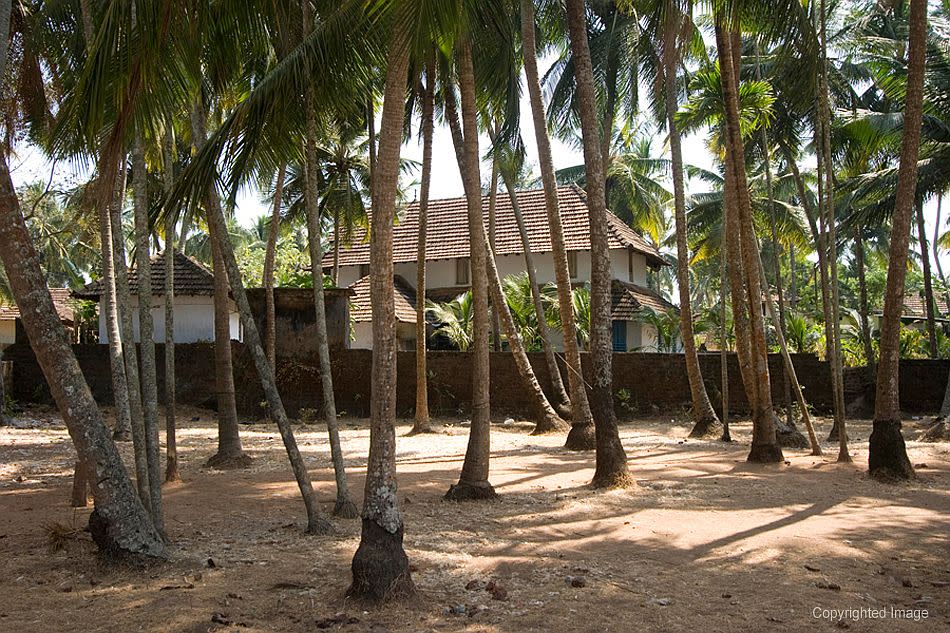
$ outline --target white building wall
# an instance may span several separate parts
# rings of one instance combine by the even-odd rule
[[[0,348],[15,343],[15,334],[16,330],[15,325],[15,320],[6,320],[0,321]]]
[[[197,296],[195,297],[175,297],[174,336],[176,343],[214,342],[214,310],[213,297]],[[165,343],[165,309],[163,296],[153,296],[151,310],[154,326],[154,342]],[[231,339],[240,341],[243,339],[239,316],[235,305],[231,301],[230,326]],[[108,344],[108,334],[106,326],[104,305],[100,301],[99,318],[99,341],[103,344]],[[133,312],[133,333],[136,343],[140,342],[140,330],[137,308]],[[133,306],[137,307],[137,297],[132,296]]]

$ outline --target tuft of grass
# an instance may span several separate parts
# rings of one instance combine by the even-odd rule
[[[53,553],[66,550],[73,543],[83,541],[84,528],[77,527],[60,522],[54,521],[43,525],[43,529],[46,535],[49,552]]]

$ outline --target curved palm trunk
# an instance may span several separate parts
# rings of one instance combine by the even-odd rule
[[[540,167],[552,244],[552,253],[558,296],[559,309],[567,368],[572,410],[572,426],[565,446],[572,450],[589,450],[594,448],[594,431],[593,418],[588,401],[575,325],[569,269],[557,193],[557,185],[540,84],[536,53],[534,6],[532,0],[521,0],[521,20],[525,70]]]
[[[154,325],[151,311],[152,305],[151,272],[149,246],[147,171],[142,138],[140,134],[135,139],[133,153],[133,181],[134,213],[138,292],[138,309],[140,332],[142,398],[145,424],[145,441],[149,480],[150,510],[154,525],[160,534],[164,535],[164,521],[161,490],[162,477],[159,438],[159,422],[158,399],[154,336]]]
[[[305,202],[315,311],[315,334],[321,383],[321,399],[328,432],[336,481],[337,494],[334,515],[345,518],[356,518],[359,514],[355,504],[350,498],[346,478],[344,459],[341,447],[333,387],[332,368],[329,351],[322,266],[323,253],[316,174],[319,168],[316,152],[317,123],[314,108],[307,106],[307,116],[305,145],[306,177],[306,189]],[[312,86],[308,92],[308,102],[312,102]]]
[[[102,281],[103,292],[99,304],[104,308],[110,358],[110,365],[116,415],[116,421],[113,437],[115,441],[131,441],[132,435],[129,387],[127,380],[124,362],[123,342],[121,336],[112,242],[112,230],[109,206],[99,205],[99,218],[103,276]],[[120,205],[124,189],[124,183],[117,179],[112,205]]]
[[[763,318],[761,312],[762,288],[759,274],[758,255],[743,157],[744,151],[739,122],[738,91],[738,47],[733,42],[739,38],[736,33],[725,33],[721,15],[716,14],[716,37],[719,54],[726,114],[727,143],[727,159],[731,164],[731,171],[736,201],[736,223],[738,227],[738,256],[733,259],[734,276],[741,275],[749,323],[749,356],[751,364],[751,385],[746,381],[746,388],[752,408],[753,432],[752,448],[748,457],[749,462],[780,462],[784,459],[777,440],[772,407],[767,352]],[[738,304],[734,285],[734,306]]]
[[[176,392],[174,321],[175,310],[174,305],[175,288],[174,273],[176,218],[177,214],[170,208],[166,208],[164,232],[165,236],[164,253],[165,276],[164,303],[165,324],[164,331],[165,394],[166,436],[166,461],[165,482],[172,482],[181,480],[178,463],[176,428],[177,397]],[[163,154],[166,197],[170,194],[174,184],[174,136],[169,132],[163,145]]]
[[[910,226],[914,210],[921,125],[927,29],[927,0],[911,0],[909,18],[909,44],[907,89],[897,191],[892,225],[884,313],[880,344],[880,356],[873,428],[869,441],[869,473],[878,478],[910,479],[916,476],[906,452],[906,447],[902,436],[899,403],[899,333],[909,241]]]
[[[721,424],[710,401],[703,380],[694,335],[689,276],[689,256],[685,196],[685,183],[680,134],[674,119],[677,108],[674,77],[665,76],[663,81],[667,124],[670,142],[674,193],[675,225],[677,248],[677,279],[680,302],[680,318],[687,375],[690,387],[694,425],[689,436],[695,438],[714,436],[721,433]],[[676,71],[670,63],[665,69],[668,74]]]
[[[721,244],[720,265],[720,371],[722,407],[721,411],[722,433],[720,439],[724,442],[732,442],[729,424],[730,413],[729,408],[729,380],[728,357],[727,324],[727,301],[729,289],[727,275],[727,244],[724,239]]]
[[[137,488],[147,510],[151,511],[150,503],[149,468],[147,453],[146,434],[139,368],[138,351],[135,342],[133,324],[133,310],[129,286],[128,273],[125,252],[125,238],[122,226],[122,203],[116,205],[110,210],[112,231],[113,260],[120,318],[121,339],[129,344],[122,345],[128,386]],[[127,173],[127,166],[123,160],[120,178],[124,192]]]
[[[409,61],[409,33],[405,19],[393,22],[386,77],[380,141],[372,172],[371,274],[373,349],[370,443],[364,495],[360,544],[352,560],[352,583],[347,592],[348,596],[377,603],[414,592],[408,558],[403,547],[404,524],[398,507],[395,458],[396,360],[393,247],[393,223],[395,216],[405,103],[405,90]]]
[[[274,271],[276,255],[276,247],[280,230],[280,210],[286,170],[286,166],[283,162],[278,170],[267,242],[264,263],[263,278],[266,306],[264,335],[267,358],[272,367],[276,370],[276,324],[274,290]]]
[[[428,386],[426,348],[427,338],[425,305],[426,287],[426,255],[429,193],[431,181],[434,122],[435,75],[434,66],[431,62],[426,64],[426,82],[422,90],[423,105],[422,120],[423,154],[419,205],[419,228],[417,249],[416,308],[416,395],[415,418],[411,433],[415,434],[432,432],[428,401]]]
[[[559,416],[547,399],[537,379],[526,353],[521,339],[506,301],[493,255],[490,251],[487,256],[488,282],[492,301],[497,307],[497,311],[520,377],[526,389],[526,397],[535,413],[535,426],[531,435],[559,432],[567,429],[567,425]]]
[[[923,272],[926,310],[926,316],[930,357],[935,359],[939,357],[934,307],[934,298],[931,268],[923,208],[923,201],[919,199],[916,203],[916,217],[918,232],[918,239]]]
[[[867,363],[869,380],[873,383],[875,371],[874,369],[875,359],[872,343],[869,320],[869,308],[865,266],[865,248],[861,228],[855,228],[854,248],[859,286],[859,315],[861,323],[862,341]]]
[[[584,0],[567,0],[566,5],[570,44],[575,60],[575,69],[585,160],[591,240],[591,358],[593,370],[591,405],[595,427],[596,451],[596,466],[592,485],[596,487],[626,486],[633,482],[627,467],[626,454],[620,440],[613,403],[612,382],[612,364],[610,270],[605,191],[605,175],[600,143],[596,98],[591,57],[587,37]]]
[[[493,156],[489,190],[488,229],[488,244],[492,258],[495,251],[495,234],[499,171],[497,158]],[[494,298],[490,303],[490,307],[492,334],[492,346],[495,351],[501,351],[502,347],[500,317],[499,312],[503,307],[494,305]]]
[[[213,245],[217,246],[237,306],[244,331],[245,343],[251,355],[263,388],[270,414],[278,428],[307,512],[307,534],[328,533],[333,527],[320,508],[303,458],[297,445],[290,422],[285,410],[277,387],[275,374],[265,354],[259,332],[248,301],[239,267],[229,240],[226,223],[216,192],[212,189],[206,195],[206,213]],[[199,103],[191,113],[192,130],[198,147],[206,142],[205,115]]]
[[[542,300],[527,229],[525,224],[516,193],[510,180],[502,174],[519,231],[520,237],[524,251],[525,264],[532,296],[533,303],[546,364],[551,378],[551,384],[555,402],[555,408],[559,411],[570,411],[571,404],[563,383],[550,339],[549,330]],[[554,427],[542,432],[555,431]],[[535,432],[540,432],[536,427]]]
[[[167,559],[168,553],[161,537],[152,523],[127,474],[119,453],[76,360],[64,329],[58,317],[43,274],[39,257],[32,243],[18,202],[5,157],[0,163],[0,256],[32,347],[77,451],[79,461],[94,475],[89,478],[96,506],[89,519],[89,531],[101,553],[111,558],[134,562],[147,562]]]
[[[482,213],[480,189],[477,117],[475,98],[475,80],[471,54],[471,43],[466,39],[460,45],[458,55],[459,88],[461,100],[462,154],[464,160],[460,164],[467,201],[470,242],[470,254],[473,303],[473,339],[470,350],[473,365],[472,378],[472,417],[468,444],[459,480],[446,494],[446,499],[463,500],[492,498],[497,495],[489,481],[490,449],[490,412],[489,339],[491,327],[488,302],[489,286],[487,257],[489,253]]]
[[[839,445],[838,462],[851,462],[845,418],[846,414],[844,401],[842,355],[840,328],[840,294],[838,282],[838,260],[834,190],[833,158],[831,144],[831,119],[830,100],[827,73],[827,13],[825,0],[821,0],[819,8],[820,12],[820,23],[819,34],[821,46],[821,65],[818,78],[819,82],[819,113],[821,137],[821,159],[818,167],[824,167],[823,179],[824,183],[823,193],[823,211],[827,231],[825,244],[829,266],[829,284],[831,292],[831,327],[833,355],[831,359],[833,376],[834,396]]]

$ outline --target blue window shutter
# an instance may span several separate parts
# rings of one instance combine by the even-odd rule
[[[618,352],[627,352],[627,325],[626,321],[612,321],[612,331],[613,351]]]

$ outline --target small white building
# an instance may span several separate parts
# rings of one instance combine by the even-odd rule
[[[214,275],[203,263],[174,250],[174,343],[214,342]],[[165,343],[165,254],[161,253],[150,258],[152,294],[151,309],[154,326],[154,339],[156,343]],[[95,281],[74,294],[79,298],[99,301],[99,343],[108,344],[108,335],[105,316],[105,306],[102,300],[103,286],[102,281]],[[135,342],[140,342],[138,311],[138,285],[136,271],[133,266],[129,271],[129,282],[133,306],[133,329]],[[231,339],[241,341],[243,333],[236,305],[229,298],[229,318]]]
[[[70,296],[70,288],[50,288],[49,290],[57,313],[66,330],[71,342],[75,342],[76,333],[75,328],[75,311]],[[20,318],[19,308],[14,304],[0,305],[0,350],[16,342],[17,323]]]
[[[612,288],[614,349],[621,352],[655,345],[656,334],[652,327],[639,323],[634,316],[642,308],[651,307],[659,311],[674,307],[648,285],[648,272],[669,264],[655,247],[610,212],[608,220]],[[469,235],[466,198],[462,197],[429,201],[426,258],[427,298],[441,302],[448,301],[470,288]],[[395,263],[397,308],[397,336],[400,348],[414,349],[418,228],[418,201],[402,209],[394,229],[393,259]],[[352,348],[372,348],[369,285],[370,244],[363,231],[357,231],[350,244],[340,249],[338,285],[358,290],[351,300]],[[591,265],[589,217],[585,191],[575,186],[558,187],[559,204],[572,284],[582,285],[591,281]],[[517,192],[517,201],[525,223],[539,284],[556,283],[549,226],[543,189]],[[507,195],[498,194],[495,215],[494,253],[499,274],[502,278],[525,272],[524,250],[510,199]],[[327,272],[333,265],[333,249],[329,249],[322,262]],[[485,223],[488,229],[488,196],[482,198]],[[406,304],[401,312],[400,301]]]

